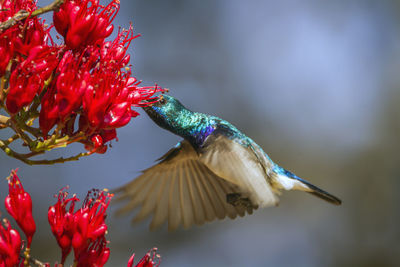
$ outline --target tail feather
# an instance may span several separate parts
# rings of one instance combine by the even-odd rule
[[[313,191],[309,191],[307,192],[322,199],[335,205],[341,205],[342,201],[338,198],[331,194],[306,181],[302,179],[297,177],[297,179],[295,178],[297,180],[301,182]]]
[[[278,166],[273,170],[277,174],[276,178],[281,187],[287,190],[293,190],[291,189],[299,190],[307,192],[324,200],[332,204],[337,205],[341,205],[342,201],[338,198],[312,184],[307,181],[302,179],[291,172],[282,168]]]

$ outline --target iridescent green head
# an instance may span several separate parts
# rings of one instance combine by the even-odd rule
[[[190,112],[175,98],[169,95],[163,94],[157,102],[147,107],[142,107],[145,111],[153,121],[161,127],[174,132],[175,127],[178,127],[179,121],[178,121],[180,116],[184,112]]]

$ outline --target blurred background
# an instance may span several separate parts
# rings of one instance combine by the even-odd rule
[[[242,1],[124,0],[114,24],[127,27],[132,20],[136,31],[143,35],[131,44],[134,75],[146,85],[157,84],[168,89],[190,109],[216,115],[231,122],[261,145],[275,162],[343,199],[343,206],[333,206],[308,194],[293,192],[283,193],[280,206],[256,211],[254,215],[234,220],[227,219],[191,229],[168,233],[165,227],[155,232],[148,232],[148,221],[132,226],[129,217],[116,218],[113,213],[118,206],[113,206],[108,218],[111,255],[108,266],[124,266],[133,251],[139,260],[153,246],[159,247],[163,267],[172,266],[398,266],[400,259],[400,89],[400,6],[398,1],[375,1],[349,0],[327,1],[310,0],[296,1]],[[140,109],[143,114],[118,131],[119,139],[105,155],[94,155],[75,162],[50,166],[28,166],[0,152],[0,177],[7,177],[11,169],[19,167],[19,175],[34,201],[34,214],[39,230],[34,238],[33,255],[40,259],[54,262],[59,259],[59,249],[47,223],[47,207],[55,202],[53,195],[66,185],[82,199],[90,188],[114,188],[125,184],[154,162],[180,139],[156,126]],[[67,149],[69,156],[84,149],[80,144]],[[0,200],[7,195],[6,180],[1,181]],[[52,154],[67,156],[65,149]],[[43,6],[50,1],[38,1]],[[2,216],[7,216],[1,205]]]

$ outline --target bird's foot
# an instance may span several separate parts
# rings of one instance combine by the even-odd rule
[[[227,194],[226,197],[227,203],[228,203],[236,207],[239,206],[241,206],[247,208],[253,208],[253,204],[251,202],[249,198],[243,198],[240,193],[229,193],[231,194]]]

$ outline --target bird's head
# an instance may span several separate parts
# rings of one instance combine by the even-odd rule
[[[176,120],[182,111],[188,111],[176,98],[168,95],[164,94],[160,96],[158,101],[148,106],[143,107],[144,111],[148,114],[150,118],[154,121],[160,126],[164,128],[169,129],[174,126]]]

